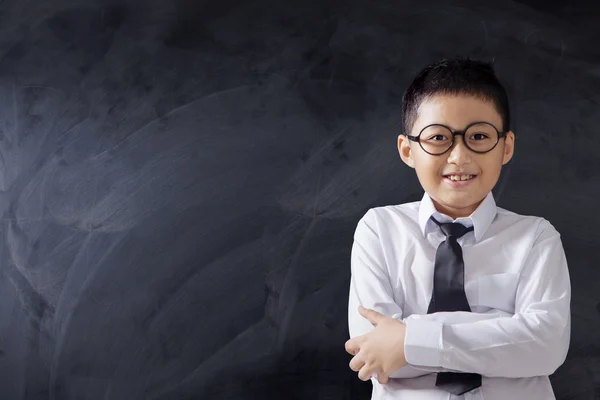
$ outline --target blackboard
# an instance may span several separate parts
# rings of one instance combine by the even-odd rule
[[[416,71],[443,56],[467,55],[491,61],[509,91],[517,140],[516,153],[494,191],[498,205],[516,212],[544,216],[561,232],[572,278],[572,342],[567,361],[551,378],[559,400],[600,399],[600,276],[598,196],[600,192],[600,89],[598,9],[591,2],[409,1],[117,1],[9,1],[0,4],[0,232],[0,399],[367,399],[371,384],[360,381],[348,367],[349,355],[345,351],[350,250],[357,221],[371,207],[417,200],[423,195],[413,171],[402,164],[395,145],[401,122],[401,96]]]

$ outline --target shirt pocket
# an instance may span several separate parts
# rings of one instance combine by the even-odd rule
[[[519,274],[513,273],[499,273],[497,274],[484,275],[477,278],[477,304],[479,308],[500,310],[514,315],[516,294],[519,278]]]

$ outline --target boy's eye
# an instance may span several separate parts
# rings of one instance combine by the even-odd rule
[[[478,140],[483,140],[489,137],[487,134],[483,133],[475,133],[471,135],[471,139]]]
[[[439,141],[448,140],[448,139],[445,135],[441,134],[438,134],[430,136],[427,140],[434,141]]]

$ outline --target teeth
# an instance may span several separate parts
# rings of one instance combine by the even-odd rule
[[[462,181],[471,179],[474,177],[471,175],[450,175],[447,177],[451,180],[456,181]]]

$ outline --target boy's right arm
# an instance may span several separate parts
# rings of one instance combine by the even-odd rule
[[[397,319],[402,319],[402,307],[396,301],[379,239],[373,210],[369,210],[359,222],[355,232],[351,255],[351,277],[348,308],[348,317],[350,338],[352,338],[366,334],[374,328],[370,322],[359,314],[358,309],[359,305],[376,311],[390,317],[394,314]],[[415,368],[409,364],[388,376],[392,378],[409,378],[421,376],[434,372],[444,371],[442,368]],[[396,293],[397,298],[403,298],[402,293]]]

